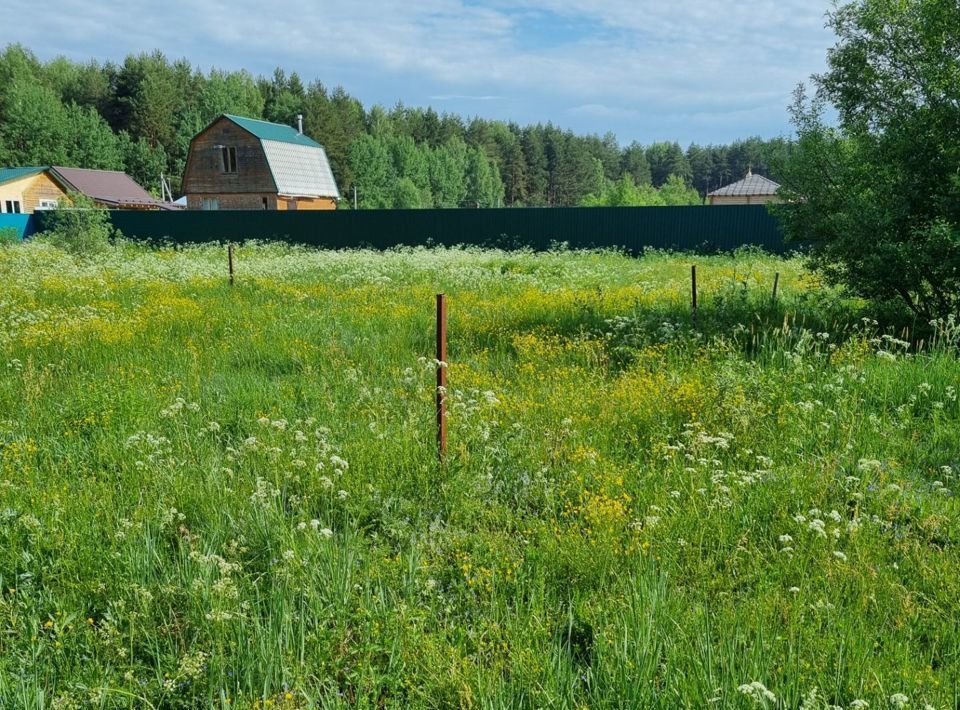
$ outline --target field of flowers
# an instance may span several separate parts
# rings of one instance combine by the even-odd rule
[[[434,250],[326,252],[260,244],[237,248],[237,285],[228,286],[223,247],[156,250],[125,244],[85,258],[37,243],[0,248],[0,708],[614,707],[955,708],[960,700],[960,371],[957,327],[942,323],[916,348],[869,320],[869,311],[805,274],[801,262],[751,254],[695,258],[701,290],[697,317],[690,314],[689,256]],[[434,435],[433,295],[449,296],[450,448],[446,466],[437,463]],[[780,272],[780,299],[770,298],[774,272]]]

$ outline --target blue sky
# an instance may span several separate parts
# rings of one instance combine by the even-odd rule
[[[270,74],[276,65],[299,72],[304,80],[321,79],[329,88],[340,84],[366,104],[432,105],[436,110],[530,123],[549,121],[581,133],[613,131],[621,141],[723,142],[754,135],[769,137],[790,133],[786,108],[795,85],[823,68],[826,51],[834,39],[823,23],[830,0],[671,0],[445,0],[277,3],[250,0],[89,2],[77,0],[47,0],[41,14],[29,0],[4,0],[6,20],[0,23],[0,43],[21,42],[45,60],[61,54],[75,60],[121,60],[127,53],[160,49],[171,58],[186,57],[205,70],[214,67]]]

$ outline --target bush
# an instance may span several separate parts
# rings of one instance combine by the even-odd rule
[[[15,244],[19,244],[21,240],[16,229],[12,227],[2,227],[0,230],[0,246],[5,246]]]
[[[34,238],[40,241],[44,241],[73,254],[96,254],[107,249],[111,241],[120,234],[112,225],[108,211],[99,207],[88,197],[73,193],[70,197],[71,206],[58,209],[45,214],[42,222],[44,230]]]

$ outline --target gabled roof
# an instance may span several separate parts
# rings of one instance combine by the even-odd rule
[[[0,184],[2,184],[40,173],[48,168],[45,166],[33,167],[5,168],[0,168]]]
[[[97,170],[52,166],[50,170],[53,178],[62,184],[67,190],[81,193],[103,204],[121,206],[161,206],[165,204],[151,195],[124,172],[117,171]]]
[[[256,119],[224,114],[226,118],[232,121],[261,140],[268,140],[319,148],[319,144],[290,126]]]
[[[330,197],[339,199],[340,195],[328,158],[322,146],[290,126],[254,119],[225,114],[221,117],[228,119],[260,140],[279,195],[293,197]]]
[[[747,176],[743,179],[708,193],[708,196],[756,196],[775,195],[780,186],[779,184],[762,176],[753,174],[749,170]]]

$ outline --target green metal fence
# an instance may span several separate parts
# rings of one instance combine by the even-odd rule
[[[214,241],[279,240],[328,248],[370,247],[382,249],[400,245],[412,246],[428,244],[521,247],[543,250],[562,242],[571,248],[614,247],[636,254],[649,247],[676,250],[726,251],[751,244],[777,254],[787,251],[778,220],[762,206],[702,207],[574,208],[541,208],[336,211],[324,212],[246,211],[112,212],[113,224],[127,237],[181,244]]]

